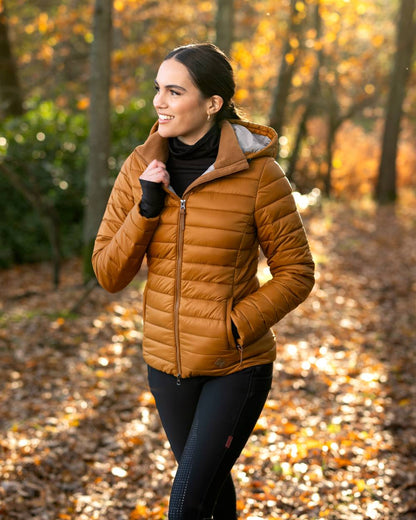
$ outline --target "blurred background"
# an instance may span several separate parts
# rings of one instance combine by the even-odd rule
[[[416,185],[415,170],[416,84],[414,43],[415,37],[414,0],[175,0],[119,0],[85,1],[75,0],[27,2],[23,0],[0,0],[0,206],[3,210],[0,225],[0,267],[52,259],[55,266],[54,282],[58,285],[60,259],[86,252],[85,278],[91,276],[88,265],[89,251],[114,178],[128,153],[145,139],[155,118],[152,104],[154,76],[162,59],[174,46],[199,41],[214,41],[231,57],[236,74],[237,89],[235,99],[247,118],[274,127],[280,136],[278,159],[299,194],[312,194],[312,201],[322,198],[347,201],[374,200],[381,204],[413,200]]]

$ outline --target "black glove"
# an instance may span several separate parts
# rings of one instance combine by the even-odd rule
[[[166,193],[163,188],[161,183],[157,183],[150,181],[139,179],[142,189],[142,198],[139,204],[139,209],[141,215],[147,218],[153,218],[158,216],[161,212],[164,206],[164,201]]]

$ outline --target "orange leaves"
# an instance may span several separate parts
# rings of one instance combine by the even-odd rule
[[[115,0],[113,6],[115,10],[115,11],[122,12],[125,8],[126,7],[125,2],[124,0]]]
[[[353,461],[350,459],[339,457],[334,457],[332,460],[337,468],[346,468],[353,465]]]
[[[277,325],[278,343],[273,386],[262,415],[233,472],[238,494],[237,506],[241,520],[318,520],[378,520],[413,515],[416,466],[415,451],[416,356],[414,347],[415,243],[416,203],[409,194],[408,204],[397,207],[395,213],[376,211],[370,202],[351,205],[324,202],[320,208],[308,208],[303,217],[317,262],[317,282],[311,297]],[[0,514],[22,520],[44,514],[62,520],[89,518],[97,519],[161,520],[167,517],[169,491],[176,467],[146,382],[146,368],[139,349],[137,310],[141,295],[137,284],[114,296],[96,288],[80,315],[68,317],[63,311],[79,297],[81,282],[81,260],[73,260],[64,266],[62,288],[51,291],[47,265],[20,266],[0,273],[2,289],[0,343],[2,349],[0,411],[4,427],[0,442],[2,461],[0,468]]]
[[[285,60],[288,65],[292,65],[295,61],[296,57],[294,53],[290,52],[290,53],[285,54]]]
[[[290,435],[298,431],[298,427],[294,423],[288,422],[287,422],[282,425],[283,434]]]
[[[150,407],[154,407],[155,405],[155,401],[153,396],[151,392],[147,391],[145,391],[140,395],[138,399],[140,403],[144,406]]]
[[[131,513],[128,520],[142,520],[146,519],[161,520],[166,519],[167,508],[162,506],[157,506],[153,508],[146,507],[146,506],[139,503]]]
[[[135,508],[131,513],[129,517],[129,520],[141,520],[145,518],[148,518],[147,514],[148,512],[148,508],[144,505],[139,504]]]
[[[253,58],[252,54],[246,46],[242,44],[236,43],[234,46],[233,55],[233,59],[244,69],[249,69],[253,62]]]
[[[376,35],[372,36],[371,42],[374,47],[378,48],[382,46],[385,41],[385,36],[382,34],[374,34]]]
[[[78,100],[77,104],[77,108],[80,110],[85,110],[89,108],[89,98],[85,96],[84,96]]]
[[[367,485],[365,480],[361,479],[358,479],[354,481],[355,484],[358,492],[361,493],[366,489]]]

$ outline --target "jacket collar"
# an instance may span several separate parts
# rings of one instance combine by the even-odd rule
[[[207,181],[228,175],[237,171],[248,169],[250,159],[263,156],[270,156],[275,157],[277,150],[277,134],[272,128],[240,120],[226,121],[221,122],[221,132],[218,155],[213,167],[207,170],[207,172],[193,183],[192,187]],[[136,151],[148,165],[154,158],[166,163],[168,156],[168,140],[160,136],[158,132],[158,123],[155,122],[145,143],[137,147]],[[254,146],[250,136],[256,136]]]

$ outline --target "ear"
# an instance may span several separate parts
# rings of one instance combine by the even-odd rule
[[[222,97],[218,95],[214,95],[210,97],[208,107],[209,113],[213,115],[214,114],[220,111],[221,107],[222,107],[224,102]]]

